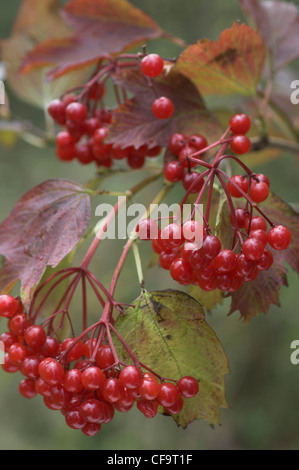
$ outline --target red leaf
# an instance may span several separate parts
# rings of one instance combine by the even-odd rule
[[[74,31],[74,35],[65,37],[61,39],[52,39],[43,42],[37,46],[28,54],[23,63],[23,71],[28,72],[34,68],[49,65],[54,65],[48,75],[49,79],[60,76],[74,69],[97,62],[102,55],[119,53],[147,40],[159,37],[162,33],[160,27],[148,16],[125,0],[72,0],[62,10],[64,20]]]
[[[30,190],[22,197],[8,216],[0,225],[0,252],[6,259],[4,266],[0,270],[0,292],[20,279],[23,299],[25,303],[29,302],[34,287],[40,281],[47,266],[56,267],[73,249],[80,240],[89,223],[90,217],[90,198],[85,189],[79,185],[70,181],[56,179],[47,181]]]
[[[247,95],[254,95],[263,70],[265,55],[265,47],[263,42],[258,33],[248,25],[235,23],[231,28],[223,31],[217,41],[212,41],[208,39],[203,39],[192,45],[186,48],[176,62],[175,69],[183,74],[193,81],[202,93],[207,94],[224,94],[239,93]]]
[[[258,0],[239,0],[245,11],[254,22],[270,53],[271,65],[272,70],[275,71],[285,66],[299,56],[298,42],[299,32],[299,18],[297,6],[286,2],[272,1],[266,1],[262,2]]]
[[[146,143],[150,148],[159,145],[163,147],[168,145],[169,136],[173,133],[179,131],[187,134],[198,133],[203,133],[208,139],[220,136],[221,130],[215,118],[207,108],[200,94],[192,82],[181,74],[172,70],[166,75],[155,79],[154,88],[150,87],[146,78],[143,74],[137,71],[130,70],[120,76],[114,77],[115,81],[133,94],[134,98],[120,105],[114,113],[115,121],[109,132],[109,140],[116,145],[126,146],[133,145],[137,148]],[[157,119],[152,112],[152,105],[157,96],[165,96],[171,99],[174,105],[174,112],[171,118],[165,119]]]
[[[231,307],[229,314],[239,310],[246,323],[254,316],[258,316],[261,313],[267,313],[272,304],[280,306],[279,297],[280,289],[282,285],[287,285],[287,264],[296,272],[299,274],[299,214],[292,209],[293,208],[272,193],[261,207],[263,211],[272,222],[276,225],[284,225],[288,227],[292,234],[292,240],[290,245],[285,251],[278,251],[272,250],[274,258],[274,262],[271,268],[267,271],[261,272],[253,282],[244,283],[241,289],[231,295],[232,300]]]

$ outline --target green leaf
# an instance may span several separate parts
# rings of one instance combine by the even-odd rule
[[[218,41],[212,41],[208,39],[203,39],[185,49],[176,62],[175,69],[189,78],[197,86],[201,93],[214,95],[238,93],[238,94],[255,95],[257,86],[262,74],[265,58],[265,47],[263,41],[257,32],[246,24],[241,24],[235,23],[232,27],[223,31],[220,35]]]
[[[195,377],[199,382],[199,392],[197,396],[191,399],[186,399],[182,412],[174,418],[178,425],[184,428],[195,419],[204,419],[213,426],[219,423],[220,408],[228,407],[225,396],[224,376],[229,373],[228,362],[221,344],[211,327],[206,323],[204,311],[200,304],[193,298],[186,293],[170,289],[164,291],[144,292],[134,303],[134,307],[127,308],[125,314],[119,317],[115,324],[115,328],[129,347],[137,356],[140,361],[161,376],[170,379],[178,380],[183,376],[190,375]],[[125,361],[131,361],[127,353],[120,347],[119,355]]]

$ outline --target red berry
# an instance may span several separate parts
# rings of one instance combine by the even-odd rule
[[[4,345],[5,351],[6,352],[7,352],[11,345],[19,341],[18,340],[18,339],[13,333],[9,332],[5,332],[0,335],[0,341],[2,341]]]
[[[22,396],[29,399],[35,397],[37,394],[37,392],[35,388],[35,381],[30,379],[24,379],[20,382],[19,387],[19,391]]]
[[[234,273],[237,276],[242,278],[243,277],[249,276],[251,275],[255,272],[256,264],[255,260],[253,260],[246,258],[244,254],[242,253],[241,253],[237,255],[236,265]]]
[[[193,162],[188,159],[188,157],[191,157],[197,150],[195,147],[187,145],[180,151],[179,156],[179,160],[184,168],[192,168],[196,166],[196,162]]]
[[[19,301],[17,300],[13,297],[9,295],[5,294],[1,295],[0,296],[0,317],[11,318],[17,311],[19,307]]]
[[[78,409],[74,409],[67,411],[65,415],[65,421],[68,426],[73,429],[81,429],[85,427],[87,423],[86,422],[81,415]]]
[[[99,433],[99,432],[101,429],[101,424],[97,423],[86,423],[84,427],[81,430],[86,436],[90,437],[94,436]]]
[[[119,380],[123,387],[125,387],[128,389],[133,389],[137,388],[139,384],[142,379],[142,374],[139,368],[138,367],[129,365],[130,366],[127,366],[121,371],[119,376]]]
[[[137,404],[137,409],[143,413],[146,418],[152,418],[156,416],[158,409],[158,404],[157,402],[141,398],[142,399],[138,399]]]
[[[91,398],[86,400],[80,405],[79,410],[80,413],[84,420],[90,423],[94,423],[98,422],[103,419],[103,402],[100,401],[94,398]]]
[[[152,111],[155,117],[159,119],[166,119],[171,117],[174,111],[174,106],[172,102],[169,98],[165,97],[161,97],[156,99],[153,104],[152,107]]]
[[[164,407],[166,413],[173,415],[177,415],[178,414],[182,411],[184,404],[183,398],[180,394],[175,404],[169,407]]]
[[[250,238],[255,238],[262,242],[265,248],[266,244],[267,246],[268,241],[268,237],[267,233],[264,230],[258,229],[254,230],[251,230],[249,236],[250,234]]]
[[[171,153],[176,156],[179,156],[180,151],[185,147],[187,143],[187,139],[185,135],[181,133],[175,133],[170,136],[169,140],[168,147]]]
[[[182,231],[183,237],[186,241],[190,242],[194,242],[198,244],[199,247],[202,242],[203,236],[203,226],[199,221],[195,220],[188,220],[183,223],[182,227]]]
[[[67,130],[63,130],[58,133],[56,137],[56,144],[59,148],[63,149],[71,147],[75,147],[74,146],[76,142],[76,139],[73,138]]]
[[[175,161],[170,161],[164,168],[164,175],[166,179],[167,180],[171,182],[177,182],[181,180],[184,176],[184,169],[183,165],[180,165],[179,162]]]
[[[68,351],[66,356],[65,357],[68,363],[69,362],[75,361],[81,358],[84,354],[85,350],[85,346],[82,340],[78,340],[77,338],[67,338],[63,341],[62,346],[62,352],[64,352]]]
[[[61,384],[63,380],[64,376],[64,368],[59,362],[52,358],[45,358],[39,365],[39,373],[41,378],[46,381],[49,385],[54,386]]]
[[[236,257],[235,253],[231,250],[227,249],[222,249],[219,253],[214,259],[214,267],[220,272],[228,272],[232,271],[235,267],[236,261]]]
[[[58,124],[63,125],[64,125],[66,120],[65,113],[65,107],[66,107],[64,102],[58,99],[53,99],[49,104],[47,109],[48,113]]]
[[[51,394],[51,389],[52,387],[40,377],[38,377],[35,384],[37,393],[38,393],[44,397],[45,397],[49,398]]]
[[[249,196],[254,202],[259,203],[260,203],[267,199],[267,198],[269,194],[269,187],[266,183],[262,181],[258,182],[252,181],[250,190],[249,191]]]
[[[211,235],[206,235],[203,240],[202,246],[200,250],[203,256],[204,256],[209,259],[213,259],[214,258],[218,255],[221,250],[221,243],[217,236]]]
[[[55,338],[48,336],[47,336],[45,341],[40,350],[41,354],[46,357],[53,357],[57,355],[60,349],[60,345],[56,338]]]
[[[172,223],[162,228],[159,233],[159,240],[161,244],[163,247],[174,248],[181,246],[183,244],[184,240],[182,228],[181,226],[175,223]]]
[[[129,166],[133,169],[138,169],[143,167],[145,163],[145,156],[141,154],[140,155],[131,153],[131,154],[128,155],[127,160]]]
[[[249,238],[243,243],[242,248],[242,252],[247,259],[254,260],[258,260],[262,255],[264,251],[265,246],[259,239],[255,238]]]
[[[56,150],[57,157],[62,161],[72,161],[76,156],[76,151],[74,146],[72,147],[64,147],[66,148],[57,147]]]
[[[243,175],[235,175],[231,177],[231,178],[228,182],[227,186],[230,193],[233,197],[239,198],[243,197],[243,194],[239,191],[239,187],[244,193],[248,193],[249,183],[247,178],[242,176]]]
[[[65,112],[66,114],[66,118],[75,123],[84,121],[86,119],[87,115],[87,110],[86,106],[81,103],[77,102],[73,102],[67,106]]]
[[[199,390],[199,386],[198,382],[194,377],[188,376],[184,376],[179,380],[177,384],[177,388],[181,396],[188,398],[194,397],[198,392]]]
[[[236,114],[230,119],[230,123],[231,130],[233,134],[238,134],[242,135],[246,134],[249,130],[251,126],[251,122],[249,117],[245,114]]]
[[[91,366],[82,371],[81,376],[81,380],[84,387],[90,390],[96,390],[104,385],[105,381],[106,381],[106,377],[100,368],[95,366]]]
[[[159,261],[160,266],[164,269],[169,270],[173,261],[177,258],[178,254],[176,251],[169,251],[171,252],[165,251],[160,252]]]
[[[82,374],[80,370],[76,368],[68,370],[65,374],[63,381],[63,385],[66,391],[74,393],[76,393],[80,392],[83,388],[84,387],[82,381],[81,374]]]
[[[157,239],[158,235],[159,228],[157,222],[152,219],[149,218],[141,220],[137,225],[136,228],[136,232],[139,238],[143,240],[150,240]]]
[[[39,372],[38,368],[41,361],[39,357],[35,356],[28,356],[24,358],[24,359],[21,366],[21,370],[22,374],[29,378],[34,379],[39,377]]]
[[[24,359],[28,354],[28,351],[26,347],[22,344],[18,342],[12,344],[9,349],[8,352],[8,356],[11,362],[19,366],[21,365]]]
[[[197,270],[204,270],[210,265],[211,261],[212,260],[208,258],[202,254],[201,249],[195,249],[190,256],[190,263],[193,268]]]
[[[179,283],[183,285],[188,285],[192,282],[193,276],[193,270],[191,265],[186,259],[180,258],[176,258],[172,263],[170,269],[170,273],[173,279]]]
[[[96,363],[101,369],[105,369],[111,367],[114,363],[115,362],[113,354],[108,344],[104,346],[100,347],[96,355]]]
[[[165,382],[161,384],[159,394],[157,398],[157,402],[161,405],[166,407],[174,405],[178,398],[179,394],[179,392],[177,388],[173,383]]]
[[[286,249],[289,245],[291,241],[292,237],[290,230],[286,227],[282,225],[278,225],[274,227],[268,232],[268,237],[269,243],[271,247],[277,250],[282,250]]]
[[[147,400],[154,400],[158,395],[160,391],[160,383],[153,377],[144,377],[140,382],[138,386],[138,391],[141,397]]]
[[[260,182],[263,182],[267,184],[269,188],[270,186],[270,181],[268,177],[266,175],[262,174],[255,174],[255,176],[254,180],[257,179],[259,183]]]
[[[202,150],[208,146],[208,143],[205,137],[199,134],[192,134],[188,139],[188,144],[198,150]]]
[[[102,394],[104,399],[109,402],[112,403],[116,402],[121,399],[121,398],[123,394],[123,387],[119,380],[119,379],[114,378],[110,378],[105,381],[105,382],[102,388]]]
[[[152,242],[152,247],[154,252],[158,254],[162,253],[163,249],[163,248],[162,244],[161,244],[159,239],[157,238],[158,239],[153,239]]]
[[[91,87],[89,91],[89,98],[93,100],[100,100],[105,94],[106,90],[105,85],[101,82],[95,82]]]
[[[193,171],[195,172],[190,171],[192,172],[186,172],[183,177],[182,182],[183,186],[186,191],[189,190],[190,194],[199,193],[204,183],[204,179],[201,177],[200,173]]]
[[[267,230],[267,224],[265,220],[260,216],[255,216],[250,219],[250,217],[247,218],[245,222],[244,227],[247,233],[248,233],[255,230],[262,230],[266,232]]]
[[[46,340],[46,334],[42,326],[38,325],[31,325],[25,330],[24,337],[26,344],[34,349],[39,349],[42,347]]]
[[[244,228],[245,226],[246,221],[249,217],[249,215],[247,210],[242,208],[237,208],[234,210],[234,214],[239,228]],[[230,215],[230,221],[232,225],[233,223],[233,217],[231,213]]]
[[[151,53],[153,54],[149,54],[142,59],[141,64],[141,69],[144,74],[149,77],[155,77],[159,76],[162,72],[163,71],[164,63],[163,59],[157,54]]]
[[[3,362],[1,365],[2,369],[6,372],[9,373],[14,373],[20,370],[20,366],[16,364],[13,363],[10,359],[8,354],[5,354],[3,361]]]
[[[19,336],[23,335],[26,328],[28,327],[29,323],[26,314],[22,313],[18,313],[13,316],[13,317],[9,319],[8,324],[10,330],[15,336]]]
[[[266,249],[265,249],[262,256],[258,260],[256,265],[258,270],[261,271],[267,270],[272,266],[273,262],[273,256],[270,250]]]
[[[251,143],[250,139],[246,136],[242,135],[234,135],[234,136],[230,144],[231,149],[235,154],[240,155],[244,154],[250,151],[251,147]]]

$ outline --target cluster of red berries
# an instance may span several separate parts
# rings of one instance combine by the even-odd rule
[[[193,134],[188,137],[182,133],[175,133],[170,136],[167,151],[167,158],[171,160],[164,167],[164,175],[166,180],[173,183],[181,181],[185,190],[190,190],[190,193],[198,193],[202,187],[204,182],[203,178],[199,178],[200,172],[190,170],[196,166],[196,162],[188,160],[191,155],[206,148],[208,145],[207,139],[201,134]]]
[[[32,398],[40,394],[46,406],[52,410],[58,410],[63,414],[66,424],[73,429],[78,429],[88,436],[92,436],[98,433],[102,425],[111,421],[116,410],[120,412],[127,412],[132,408],[135,402],[138,409],[148,418],[155,417],[160,406],[165,414],[176,415],[182,411],[185,398],[190,398],[198,394],[199,386],[197,380],[190,376],[183,377],[178,381],[160,381],[152,373],[144,372],[136,365],[128,365],[122,368],[116,365],[112,351],[108,344],[102,344],[95,350],[96,340],[71,337],[60,342],[55,337],[49,336],[41,325],[31,324],[19,299],[8,295],[0,295],[0,317],[8,318],[8,331],[0,336],[6,352],[2,369],[10,373],[20,371],[25,378],[19,383],[19,393],[26,398]]]
[[[159,155],[161,150],[159,146],[149,149],[146,144],[137,149],[132,146],[124,148],[104,142],[108,135],[108,126],[112,120],[112,113],[104,108],[95,109],[92,106],[90,112],[85,104],[81,103],[75,95],[68,95],[61,99],[56,99],[50,102],[48,108],[48,112],[57,124],[65,128],[56,135],[56,154],[59,159],[67,162],[76,159],[82,164],[86,165],[93,162],[98,166],[110,168],[116,160],[126,160],[128,166],[134,169],[143,168],[147,157],[155,157]],[[87,99],[96,101],[102,97],[106,88],[100,83],[96,83],[91,89]]]
[[[252,211],[255,204],[265,201],[269,194],[270,181],[266,175],[251,173],[248,169],[248,174],[244,175],[237,174],[229,178],[227,184],[223,182],[222,173],[218,172],[219,161],[216,157],[212,166],[193,157],[196,152],[204,153],[208,147],[205,137],[201,135],[186,136],[180,133],[174,133],[169,140],[168,150],[173,158],[164,168],[164,177],[171,182],[181,181],[187,193],[199,193],[198,204],[205,189],[205,183],[211,174],[219,176],[229,200],[230,220],[233,229],[234,237],[232,250],[222,246],[220,239],[212,233],[208,220],[204,217],[204,224],[192,218],[181,224],[173,222],[160,230],[156,220],[148,219],[142,220],[135,229],[140,239],[152,241],[153,251],[159,255],[159,263],[162,268],[169,270],[173,279],[183,285],[195,284],[205,291],[211,291],[217,288],[232,293],[241,288],[244,282],[253,281],[261,271],[269,270],[273,263],[273,255],[270,249],[284,250],[289,246],[292,237],[289,229],[282,225],[275,225],[261,215],[253,216]],[[229,129],[231,135],[226,142],[237,155],[248,152],[251,147],[250,140],[245,135],[250,128],[250,118],[243,114],[236,114],[231,118]],[[232,200],[245,198],[246,202],[245,207],[235,207]],[[202,164],[205,168],[205,175],[190,169]],[[212,191],[209,191],[210,203]]]

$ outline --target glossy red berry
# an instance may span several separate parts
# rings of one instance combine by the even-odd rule
[[[218,237],[217,237],[213,235],[206,235],[203,239],[202,246],[200,250],[201,254],[207,258],[209,259],[213,259],[214,258],[220,253],[221,249],[221,243]]]
[[[113,378],[111,378],[106,380],[102,388],[102,394],[104,399],[110,403],[112,403],[116,402],[121,399],[121,398],[123,394],[123,387],[119,379]]]
[[[155,117],[159,119],[167,119],[171,117],[174,111],[174,107],[173,102],[168,98],[163,96],[161,97],[156,99],[153,104],[152,107],[152,111]]]
[[[239,198],[243,197],[243,194],[239,191],[239,187],[246,195],[247,191],[248,193],[249,183],[247,178],[242,176],[243,175],[235,175],[231,177],[231,178],[228,182],[227,186],[230,193],[233,197]]]
[[[101,369],[105,369],[108,368],[113,365],[115,361],[114,358],[113,354],[108,344],[104,346],[100,347],[96,355],[96,363]]]
[[[255,230],[262,230],[266,232],[267,230],[267,223],[264,218],[263,218],[260,216],[255,216],[250,219],[250,217],[248,217],[245,221],[244,227],[247,233],[248,233]]]
[[[28,354],[28,349],[22,344],[18,342],[12,344],[9,349],[8,352],[8,356],[10,360],[12,363],[20,366],[22,363],[24,359]]]
[[[258,182],[252,181],[250,190],[249,191],[249,196],[252,200],[253,201],[257,203],[260,203],[266,200],[269,194],[269,187],[266,183],[262,181]]]
[[[258,260],[262,255],[264,251],[265,245],[259,239],[250,237],[243,243],[242,248],[242,252],[247,259],[254,260]]]
[[[26,314],[22,313],[18,313],[9,319],[8,324],[10,330],[15,336],[19,336],[23,335],[26,328],[28,327],[29,323]]]
[[[142,379],[142,374],[139,368],[135,366],[130,365],[128,366],[127,366],[121,371],[119,376],[119,380],[123,387],[125,387],[128,389],[133,389],[137,388],[139,384]]]
[[[39,365],[39,373],[41,378],[46,381],[49,385],[54,386],[61,384],[63,380],[64,376],[64,368],[59,362],[52,358],[45,358]]]
[[[166,407],[174,405],[178,398],[179,394],[179,392],[175,384],[168,382],[163,382],[165,383],[161,383],[159,394],[157,397],[157,402],[161,405]]]
[[[182,397],[180,394],[175,404],[171,406],[167,407],[164,407],[166,413],[170,414],[171,415],[175,415],[179,414],[182,410],[184,406],[184,402]]]
[[[67,106],[65,111],[66,115],[66,118],[71,121],[77,123],[77,122],[81,122],[85,120],[87,116],[87,110],[86,106],[81,103],[77,102],[73,102]]]
[[[81,429],[85,427],[87,423],[86,422],[81,415],[78,409],[72,409],[68,411],[67,411],[65,415],[65,421],[68,426],[73,429]]]
[[[27,345],[33,348],[34,349],[40,349],[46,341],[46,335],[45,331],[43,327],[39,325],[31,325],[25,330],[24,335],[24,339]]]
[[[100,368],[96,366],[91,366],[82,371],[81,376],[81,380],[84,387],[90,390],[96,390],[104,385],[105,381],[106,381],[106,377]]]
[[[148,400],[143,398],[139,398],[137,402],[137,409],[143,413],[146,418],[152,418],[156,416],[158,409],[158,403],[154,401]]]
[[[191,194],[199,193],[204,183],[204,179],[201,177],[200,173],[193,171],[190,172],[186,172],[183,177],[182,182],[183,186],[186,191],[188,190]]]
[[[149,77],[156,77],[160,75],[162,73],[164,65],[164,61],[163,60],[158,54],[153,53],[147,55],[142,59],[141,64],[141,69],[144,74]]]
[[[37,356],[26,356],[23,361],[21,366],[21,370],[22,374],[29,378],[34,379],[39,377],[39,372],[38,368],[41,361],[39,357]]]
[[[230,144],[231,149],[235,154],[240,155],[244,154],[250,151],[251,147],[251,143],[250,139],[246,136],[242,135],[234,135],[234,136]]]
[[[76,393],[80,392],[83,389],[84,385],[83,385],[81,376],[82,374],[80,370],[76,368],[74,368],[67,371],[66,372],[64,376],[63,383],[64,388],[69,392]]]
[[[153,377],[144,377],[140,382],[138,386],[138,391],[141,397],[147,400],[154,400],[158,395],[160,391],[160,383]]]
[[[168,147],[171,153],[176,156],[179,156],[180,151],[186,146],[187,142],[187,138],[184,134],[180,133],[175,133],[170,136],[169,140]]]
[[[36,396],[37,394],[37,392],[35,386],[35,381],[31,379],[24,379],[20,382],[19,387],[19,391],[22,396],[26,398],[30,399]]]
[[[164,175],[166,179],[167,180],[171,182],[177,182],[183,179],[184,175],[184,169],[183,165],[180,165],[179,162],[175,161],[170,161],[164,168]]]
[[[176,258],[172,263],[170,269],[170,273],[173,279],[179,283],[183,285],[188,285],[192,282],[193,276],[193,270],[191,265],[186,259],[180,258]]]
[[[286,227],[282,225],[278,225],[274,227],[268,232],[268,239],[270,246],[276,250],[284,250],[290,245],[292,237],[290,230]]]
[[[205,149],[208,145],[208,143],[206,139],[203,135],[197,134],[192,134],[188,139],[188,144],[193,147],[197,149],[197,150],[201,150]]]
[[[273,256],[270,250],[269,250],[265,248],[265,249],[262,255],[257,262],[256,266],[259,271],[263,271],[267,270],[272,266],[273,262]]]
[[[240,114],[236,114],[231,118],[229,123],[230,125],[231,130],[233,134],[238,134],[242,135],[246,134],[249,130],[251,126],[251,122],[250,118],[245,114],[241,113]]]
[[[219,253],[214,259],[214,267],[220,272],[228,272],[232,271],[235,267],[236,261],[236,255],[232,250],[226,249],[222,249]]]
[[[84,427],[81,430],[86,436],[91,437],[96,436],[94,435],[98,434],[101,429],[101,424],[99,423],[86,423]]]
[[[188,398],[194,397],[198,392],[199,390],[199,386],[198,382],[194,377],[188,376],[184,376],[179,380],[177,384],[177,388],[181,396]]]
[[[5,294],[1,295],[0,296],[0,317],[10,318],[17,312],[19,305],[19,301],[13,297],[9,295]]]
[[[63,352],[67,353],[65,357],[67,362],[70,362],[75,361],[81,358],[84,354],[85,350],[85,346],[82,340],[78,340],[77,338],[66,338],[62,343],[62,352]]]

